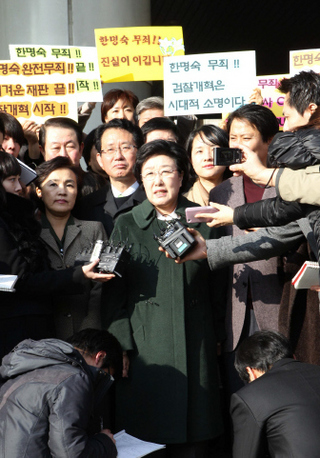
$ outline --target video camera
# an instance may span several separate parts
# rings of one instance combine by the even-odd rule
[[[178,257],[182,258],[196,243],[194,237],[190,234],[185,226],[175,219],[170,221],[166,221],[166,228],[161,231],[159,237],[154,233],[154,238],[162,248],[163,248],[167,251],[171,258],[175,259]]]
[[[97,259],[100,259],[97,269],[100,272],[109,273],[113,273],[120,277],[121,277],[130,258],[130,253],[131,246],[127,246],[127,244],[120,242],[116,245],[109,241],[105,242],[99,239],[96,243],[78,253],[75,259],[75,265],[83,265],[88,264]]]

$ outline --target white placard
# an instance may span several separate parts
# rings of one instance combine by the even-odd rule
[[[316,72],[316,73],[320,73],[320,49],[319,48],[315,49],[299,50],[289,52],[289,61],[290,75],[293,76],[298,73],[302,71],[308,71],[312,70]]]
[[[101,102],[103,98],[101,86],[101,81],[99,69],[97,51],[96,47],[82,46],[66,46],[32,45],[17,45],[9,45],[10,59],[19,63],[32,60],[40,61],[54,61],[61,60],[74,63],[76,75],[76,96],[78,102]]]
[[[255,51],[243,51],[239,52],[233,52],[202,54],[189,55],[164,58],[164,85],[165,115],[169,116],[195,114],[208,114],[228,112],[233,111],[246,103],[255,86],[256,72]]]

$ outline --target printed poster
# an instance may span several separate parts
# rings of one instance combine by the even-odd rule
[[[47,61],[63,61],[67,63],[73,63],[75,68],[76,98],[78,102],[101,102],[103,98],[101,86],[100,75],[97,52],[95,47],[77,46],[58,46],[58,47],[46,45],[9,45],[10,59],[17,62],[21,63],[25,61],[36,61],[40,62]]]
[[[256,83],[256,72],[255,51],[212,53],[181,56],[165,57],[164,62],[164,88],[165,116],[189,115],[222,113],[233,111],[246,103]]]
[[[0,111],[4,111],[16,117],[22,122],[28,119],[32,120],[39,124],[43,124],[45,120],[52,117],[63,116],[69,117],[77,121],[77,106],[75,72],[75,68],[74,63],[58,61],[27,61],[21,64],[13,61],[0,61]]]
[[[103,83],[123,82],[134,81],[142,81],[163,80],[163,60],[165,56],[179,56],[184,55],[184,47],[182,27],[139,27],[95,29],[95,36],[99,62],[101,79]]]

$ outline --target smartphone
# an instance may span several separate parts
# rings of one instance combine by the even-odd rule
[[[210,206],[205,206],[203,207],[189,207],[185,209],[186,219],[187,223],[206,222],[210,222],[212,218],[196,218],[195,215],[201,213],[207,213],[211,214],[216,212],[219,211],[215,208]]]
[[[242,152],[240,149],[236,148],[226,148],[222,147],[220,148],[216,147],[215,149],[214,147],[214,165],[227,166],[231,166],[229,165],[241,163],[242,156]]]

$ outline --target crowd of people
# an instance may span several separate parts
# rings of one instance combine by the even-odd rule
[[[278,120],[255,91],[249,103],[230,113],[225,125],[202,124],[193,116],[172,120],[164,116],[163,98],[153,97],[140,101],[132,91],[116,89],[106,92],[101,108],[101,124],[86,136],[82,130],[96,104],[80,106],[78,122],[62,117],[48,119],[41,127],[29,121],[22,126],[13,116],[0,112],[0,274],[18,275],[14,293],[1,291],[0,348],[0,456],[116,457],[113,433],[123,429],[142,440],[164,444],[166,448],[151,455],[158,458],[297,457],[318,457],[320,424],[317,419],[320,355],[319,285],[306,290],[295,290],[290,281],[306,260],[319,260],[320,247],[319,190],[320,108],[320,75],[310,71],[282,80],[279,89],[284,95],[284,132],[279,132]],[[98,258],[80,265],[76,257],[99,241],[130,247],[130,258],[122,276],[97,270]],[[175,220],[187,227],[197,244],[183,257],[174,260],[156,241]],[[243,161],[229,167],[214,164],[214,148],[241,148]],[[187,223],[186,207],[212,206],[212,213],[198,213],[199,222]],[[309,448],[298,445],[296,436],[302,429],[301,412],[315,421],[304,429]],[[28,187],[20,178],[23,163],[35,169],[38,178]],[[279,395],[270,401],[268,396],[279,383]],[[296,381],[300,377],[308,383],[308,390],[303,390]],[[113,377],[118,381],[106,394]],[[313,391],[317,401],[309,402]],[[292,410],[297,385],[296,406]],[[281,408],[283,420],[276,414]],[[86,166],[79,166],[83,156]]]

